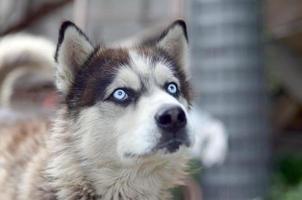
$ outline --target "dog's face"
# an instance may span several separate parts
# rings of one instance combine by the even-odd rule
[[[153,38],[149,38],[137,44],[122,48],[93,47],[86,36],[72,22],[66,22],[62,24],[56,55],[56,60],[58,64],[56,77],[58,90],[63,94],[70,118],[72,122],[78,148],[83,156],[90,159],[98,159],[102,157],[118,157],[122,160],[128,158],[144,158],[158,153],[168,155],[175,153],[181,148],[189,146],[192,142],[188,116],[188,111],[190,104],[190,86],[188,81],[187,56],[187,36],[185,23],[177,20],[161,33]]]

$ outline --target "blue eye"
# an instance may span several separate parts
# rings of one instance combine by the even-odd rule
[[[131,89],[132,88],[128,88],[124,87],[126,88],[117,88],[109,97],[104,100],[106,101],[110,101],[117,104],[122,106],[126,106],[135,101],[138,97],[138,95],[135,90]]]
[[[178,93],[178,88],[176,84],[172,82],[173,83],[168,83],[166,87],[167,92],[173,95],[177,95]]]
[[[118,100],[119,101],[124,101],[128,99],[128,95],[125,90],[121,89],[118,89],[114,91],[113,95],[114,99]]]

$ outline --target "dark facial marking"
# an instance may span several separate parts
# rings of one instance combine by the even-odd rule
[[[105,90],[107,87],[113,80],[119,67],[129,64],[129,57],[128,52],[122,49],[97,49],[94,54],[92,54],[85,64],[80,68],[80,70],[76,73],[74,82],[66,98],[66,103],[68,107],[69,111],[79,111],[81,108],[93,106],[96,102],[100,100],[104,100]]]

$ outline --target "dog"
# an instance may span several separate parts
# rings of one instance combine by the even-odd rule
[[[83,32],[76,25],[69,21],[64,22],[60,28],[58,42],[55,55],[56,69],[55,75],[56,85],[61,97],[61,105],[52,124],[38,120],[22,128],[23,131],[12,131],[1,126],[0,137],[0,199],[13,200],[37,199],[54,200],[94,200],[98,199],[157,200],[163,200],[172,199],[169,189],[182,184],[186,174],[187,162],[189,158],[188,149],[194,141],[194,137],[189,115],[192,99],[192,95],[188,62],[188,36],[185,22],[180,19],[171,24],[158,34],[127,46],[117,47],[94,46]]]

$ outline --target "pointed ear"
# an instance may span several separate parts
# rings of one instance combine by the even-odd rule
[[[67,93],[70,87],[74,80],[75,73],[79,70],[94,50],[93,46],[87,37],[76,25],[69,21],[67,21],[62,24],[59,32],[59,36],[56,53],[55,55],[55,59],[57,63],[56,76],[56,83],[58,90],[64,94],[68,94]]]
[[[177,63],[183,68],[184,72],[188,73],[188,65],[187,61],[188,51],[188,38],[186,24],[183,20],[177,20],[165,29],[160,36],[160,37],[157,41],[156,47],[157,46],[165,50],[172,58],[176,59]]]

